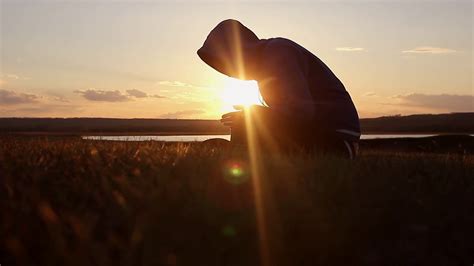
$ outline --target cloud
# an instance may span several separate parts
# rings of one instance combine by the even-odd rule
[[[66,103],[70,102],[67,98],[61,95],[55,95],[48,97],[53,100],[58,102],[62,102]]]
[[[5,74],[3,75],[7,78],[14,79],[18,79],[21,78],[17,75],[13,74]]]
[[[22,93],[16,93],[18,92],[8,90],[0,89],[0,104],[9,105],[21,104],[32,103],[36,103],[40,97],[36,95],[32,94]]]
[[[41,98],[46,101],[40,101],[36,103],[32,104],[22,105],[15,105],[5,106],[5,108],[0,104],[0,117],[78,117],[83,115],[84,108],[80,105],[69,103],[60,103],[52,101],[47,101],[49,99],[45,98]]]
[[[169,81],[163,80],[165,81],[160,81],[156,83],[159,85],[171,87],[180,87],[185,88],[202,89],[212,89],[214,88],[208,87],[195,85],[179,81]]]
[[[17,116],[32,117],[38,117],[47,116],[58,117],[58,114],[65,114],[72,113],[77,115],[83,110],[81,106],[70,104],[63,105],[57,104],[38,104],[38,105],[19,108],[16,108],[12,110],[8,110],[8,113],[13,114]],[[59,115],[60,117],[64,115]]]
[[[474,95],[462,95],[442,94],[434,95],[415,93],[404,95],[397,95],[392,97],[392,98],[400,101],[399,105],[411,106],[422,107],[440,110],[440,111],[459,112],[470,112],[474,111]]]
[[[167,98],[167,97],[159,95],[154,95],[148,94],[142,91],[135,89],[129,89],[131,90],[126,90],[126,91],[128,95],[129,96],[137,98]]]
[[[181,89],[175,89],[171,88],[167,91],[166,89],[162,90],[160,88],[160,92],[163,92],[167,94],[168,98],[176,100],[181,101],[181,103],[198,102],[207,102],[211,101],[210,95],[216,95],[215,91],[219,90],[219,88],[195,85],[179,81],[169,81],[163,80],[165,81],[160,81],[155,84],[168,87],[176,87]]]
[[[84,91],[79,90],[73,91],[76,93],[80,94],[86,99],[92,101],[96,101],[115,102],[122,102],[131,100],[129,96],[124,94],[117,90],[110,91],[102,90],[88,89]]]
[[[365,51],[365,49],[360,47],[337,47],[336,49],[337,51],[350,52],[358,52]]]
[[[74,91],[74,92],[82,95],[85,99],[92,101],[115,102],[122,102],[129,101],[140,98],[140,99],[147,98],[167,98],[159,95],[151,95],[144,92],[136,89],[132,89],[126,90],[126,93],[123,93],[118,90],[106,90],[88,89],[86,90],[78,90]]]
[[[196,86],[190,84],[178,81],[159,81],[158,83],[159,85],[175,87],[187,87],[191,88]]]
[[[363,96],[370,97],[376,96],[378,95],[374,92],[370,91],[371,92],[367,92],[363,94]]]
[[[401,52],[404,53],[423,54],[443,54],[456,53],[457,51],[452,49],[446,48],[437,47],[425,46],[421,46],[409,50],[405,50]]]
[[[127,94],[130,96],[132,96],[138,98],[144,98],[148,97],[147,93],[144,92],[136,89],[129,89],[131,90],[126,90]]]
[[[168,98],[168,97],[160,95],[155,95],[157,94],[153,95],[148,95],[148,97],[155,98],[159,98],[163,99]]]
[[[196,115],[205,113],[205,111],[201,109],[194,109],[192,110],[186,110],[168,113],[161,115],[160,118],[173,119],[181,118],[184,117],[188,117]]]
[[[17,80],[21,79],[25,80],[29,80],[31,78],[27,77],[24,77],[16,74],[10,73],[4,73],[0,74],[0,76],[4,77],[4,78]]]

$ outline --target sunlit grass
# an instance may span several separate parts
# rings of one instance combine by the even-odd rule
[[[203,144],[179,144],[152,142],[125,142],[85,141],[78,139],[56,139],[5,137],[0,140],[0,162],[1,236],[2,264],[51,265],[259,265],[260,259],[255,202],[254,180],[247,155]],[[470,263],[473,231],[474,182],[472,178],[474,158],[470,155],[396,153],[373,151],[364,151],[358,160],[352,161],[326,156],[301,154],[260,154],[259,181],[272,206],[269,219],[268,238],[274,248],[268,256],[279,259],[274,264],[298,265],[332,265],[355,264],[359,265],[416,264],[445,265]]]

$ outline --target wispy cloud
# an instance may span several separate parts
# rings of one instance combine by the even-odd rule
[[[92,101],[96,101],[115,102],[120,102],[129,101],[130,99],[129,95],[124,94],[117,90],[110,91],[102,90],[89,89],[85,90],[77,90],[73,92],[80,94],[86,99]]]
[[[138,98],[144,98],[148,97],[147,93],[144,92],[136,89],[129,89],[131,90],[126,90],[127,94],[130,96],[132,96]]]
[[[54,101],[67,103],[70,102],[67,98],[61,95],[53,95],[48,97]]]
[[[157,85],[172,87],[192,88],[201,89],[213,89],[209,87],[196,85],[183,82],[179,81],[170,81],[164,80],[162,81],[157,82]]]
[[[136,98],[167,98],[159,95],[151,95],[139,90],[135,89],[126,90],[126,93],[122,93],[121,91],[117,90],[106,90],[90,89],[85,90],[76,90],[73,92],[80,94],[86,99],[92,101],[115,102],[121,102],[130,101]]]
[[[4,74],[4,77],[12,79],[19,79],[20,77],[18,75],[12,74]]]
[[[205,113],[205,111],[201,109],[194,109],[190,110],[186,110],[168,113],[161,115],[160,118],[171,119],[185,118],[189,118],[193,116]]]
[[[166,81],[159,81],[158,84],[159,85],[174,87],[185,87],[189,88],[198,87],[194,85],[179,81],[168,81],[164,80]]]
[[[442,94],[435,95],[416,93],[412,93],[410,94],[393,96],[392,98],[399,101],[398,105],[412,106],[429,108],[436,109],[440,111],[459,112],[474,111],[474,95],[464,95]]]
[[[73,104],[58,104],[44,103],[40,103],[31,106],[21,107],[16,108],[9,110],[4,110],[5,114],[9,116],[36,117],[42,117],[47,116],[54,117],[58,117],[58,113],[67,114],[72,114],[75,116],[80,115],[80,112],[84,110],[81,106]],[[59,115],[60,118],[64,115]]]
[[[214,100],[212,96],[216,95],[215,92],[218,88],[196,85],[183,82],[179,81],[168,81],[164,80],[157,82],[157,86],[158,85],[170,88],[168,89],[160,89],[160,92],[166,93],[166,96],[171,99],[177,100],[183,102],[206,102]]]
[[[374,92],[370,91],[365,93],[364,92],[363,96],[370,97],[376,96],[378,95]]]
[[[8,79],[18,80],[20,79],[27,80],[31,79],[29,77],[19,76],[21,75],[10,73],[3,73],[1,74],[0,75],[0,76],[5,78]]]
[[[145,92],[135,89],[129,89],[131,90],[126,90],[126,91],[128,95],[129,96],[137,98],[167,98],[167,97],[160,95],[155,95],[157,94],[151,95],[153,94],[148,94]]]
[[[403,53],[422,54],[445,54],[456,53],[457,51],[453,49],[437,47],[427,46],[421,46],[409,50],[405,50],[401,52]]]
[[[0,104],[9,105],[24,104],[29,103],[33,103],[37,102],[40,97],[41,96],[33,95],[35,94],[19,93],[14,91],[8,90],[0,89]]]
[[[365,49],[360,47],[337,47],[336,49],[337,51],[348,52],[360,52],[365,51]]]

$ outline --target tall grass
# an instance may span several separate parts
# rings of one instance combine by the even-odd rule
[[[8,265],[260,265],[261,259],[255,213],[255,196],[250,168],[244,155],[211,145],[174,143],[85,141],[78,139],[59,139],[3,137],[0,141],[0,264]],[[395,153],[364,150],[358,160],[350,161],[330,156],[299,154],[261,154],[261,171],[258,177],[262,183],[269,247],[273,265],[471,265],[474,261],[474,157],[470,155]],[[229,172],[235,163],[240,166],[238,174]]]

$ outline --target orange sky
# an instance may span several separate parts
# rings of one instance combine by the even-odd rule
[[[221,20],[229,18],[238,19],[254,31],[260,38],[285,37],[296,41],[321,58],[343,82],[354,100],[361,117],[401,114],[473,111],[472,1],[319,1],[295,2],[245,1],[121,1],[5,1],[1,2],[0,116],[57,117],[138,117],[161,118],[217,118],[238,101],[258,100],[252,85],[231,81],[202,62],[195,53],[211,29]]]

